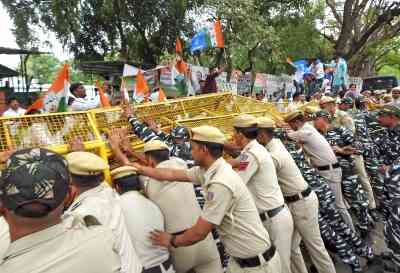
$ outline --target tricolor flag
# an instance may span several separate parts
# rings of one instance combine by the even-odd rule
[[[199,32],[192,38],[191,45],[190,49],[192,53],[196,51],[200,51],[204,49],[213,47],[218,48],[223,48],[224,46],[224,40],[223,36],[222,27],[220,20],[216,20],[213,24],[209,26],[204,28]]]
[[[69,64],[64,64],[63,68],[59,72],[56,78],[46,93],[37,100],[27,109],[27,113],[35,112],[40,110],[44,112],[63,112],[67,111],[67,98],[69,90]]]

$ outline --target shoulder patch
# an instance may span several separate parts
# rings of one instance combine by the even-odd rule
[[[215,197],[215,194],[214,193],[209,191],[208,193],[207,191],[207,198],[206,196],[207,201],[213,201]]]

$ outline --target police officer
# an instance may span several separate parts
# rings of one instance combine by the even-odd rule
[[[220,234],[230,258],[227,272],[236,273],[252,272],[257,273],[281,273],[280,257],[271,242],[268,233],[263,226],[251,194],[239,176],[222,157],[225,138],[221,131],[211,126],[202,126],[192,129],[192,154],[198,166],[187,170],[165,169],[152,168],[136,165],[140,173],[162,181],[186,181],[201,184],[206,194],[206,201],[204,209],[196,224],[182,234],[175,236],[167,233],[153,232],[152,237],[156,244],[175,248],[190,245],[205,238],[215,226]]]
[[[368,200],[364,190],[358,182],[358,176],[355,169],[355,164],[353,158],[350,156],[355,153],[355,148],[353,146],[354,140],[352,132],[348,129],[344,127],[335,127],[331,123],[331,115],[325,111],[318,111],[315,116],[314,125],[330,144],[335,152],[342,171],[342,183],[344,196],[346,197],[351,206],[356,212],[357,217],[359,221],[358,227],[363,235],[367,236],[370,222],[370,217],[368,211]]]
[[[21,150],[12,155],[5,169],[2,173],[0,190],[1,194],[1,202],[0,209],[4,214],[10,228],[11,244],[5,254],[0,257],[0,272],[5,273],[33,272],[44,273],[50,272],[61,273],[79,272],[86,273],[115,273],[120,272],[120,261],[118,253],[115,251],[116,245],[112,231],[99,226],[87,227],[81,219],[74,218],[72,228],[66,228],[61,221],[61,217],[65,201],[69,194],[69,176],[67,164],[63,157],[45,149],[34,148]]]
[[[201,214],[201,210],[196,200],[193,185],[174,182],[166,183],[147,177],[143,177],[144,191],[148,198],[158,205],[164,215],[166,223],[165,231],[175,235],[181,234],[194,225]],[[218,252],[215,244],[210,234],[202,241],[187,247],[172,250],[171,252],[175,269],[179,273],[184,273],[193,269],[196,273],[218,272],[223,272]],[[144,151],[148,164],[155,168],[173,168],[187,170],[187,165],[182,159],[170,157],[168,147],[165,143],[158,140],[153,140],[145,143]],[[112,143],[113,153],[117,155],[121,152],[118,149],[118,143]],[[130,164],[129,161],[124,160],[125,164]]]
[[[89,215],[94,217],[104,226],[112,230],[116,235],[116,239],[118,250],[121,260],[121,272],[126,273],[134,273],[142,271],[142,267],[130,239],[121,207],[119,203],[119,197],[115,191],[104,182],[104,178],[103,171],[108,168],[108,163],[95,154],[87,152],[74,152],[67,154],[66,158],[71,176],[71,182],[77,189],[78,195],[69,208],[64,212],[64,220],[68,222],[69,216],[77,216],[83,218]]]
[[[343,262],[351,266],[353,272],[362,272],[360,261],[357,255],[371,259],[373,258],[373,253],[371,247],[366,244],[344,221],[335,205],[335,197],[328,184],[325,178],[319,175],[308,163],[305,155],[301,148],[299,149],[295,142],[289,140],[282,134],[278,134],[288,151],[291,155],[299,168],[304,178],[316,194],[317,194],[319,202],[319,216],[318,218],[321,235],[327,248],[338,255]]]
[[[191,148],[189,140],[189,133],[188,129],[182,126],[177,126],[171,130],[171,134],[168,134],[159,129],[159,126],[153,121],[149,119],[147,120],[147,124],[142,122],[135,116],[132,107],[126,106],[123,110],[123,114],[128,120],[132,127],[133,132],[142,140],[145,142],[152,140],[160,140],[167,144],[170,151],[170,156],[181,158],[187,163],[188,167],[192,167],[194,164],[191,152]],[[213,236],[219,251],[223,267],[226,268],[229,258],[226,254],[224,248],[219,239],[218,233],[214,229]],[[196,198],[201,208],[203,208],[205,200],[204,199],[204,194],[200,185],[193,185],[196,194]]]
[[[325,177],[329,185],[335,196],[336,205],[346,223],[354,230],[354,226],[343,197],[341,184],[342,180],[342,171],[338,162],[336,156],[331,147],[324,137],[310,124],[305,122],[303,113],[300,111],[296,111],[288,114],[285,118],[285,120],[293,130],[287,133],[288,137],[300,144],[308,156],[312,165],[313,165],[321,176]]]
[[[269,118],[263,117],[257,120],[257,124],[258,130],[257,139],[260,144],[264,145],[271,154],[275,166],[279,184],[283,193],[285,201],[293,217],[295,229],[292,242],[292,249],[295,251],[292,254],[293,267],[297,268],[296,272],[302,272],[303,267],[307,273],[303,260],[298,261],[297,252],[302,239],[311,257],[311,259],[319,272],[335,272],[335,268],[321,238],[318,221],[318,198],[309,185],[307,184],[295,162],[280,140],[274,137],[275,122]]]
[[[322,97],[319,103],[321,109],[327,111],[332,117],[332,125],[335,127],[343,126],[351,130],[352,131],[354,131],[354,123],[350,115],[347,113],[341,110],[337,109],[336,102],[337,101],[333,98],[328,96],[323,96],[325,97]]]
[[[152,245],[152,243],[148,236],[148,230],[159,230],[164,231],[164,217],[159,207],[141,194],[142,187],[135,168],[130,166],[125,166],[114,169],[111,173],[113,186],[121,196],[120,201],[128,231],[133,245],[144,268],[143,273],[175,273],[173,268],[168,249]]]
[[[391,205],[389,212],[389,215],[386,222],[384,231],[385,239],[387,245],[393,252],[391,259],[394,264],[394,268],[389,271],[396,272],[400,272],[400,159],[398,159],[393,162],[391,166],[386,173],[385,178],[385,185],[388,190],[388,200]]]
[[[233,123],[234,129],[234,133],[233,137],[236,144],[242,151],[239,157],[233,165],[239,168],[238,172],[244,182],[252,195],[260,215],[260,217],[280,255],[282,267],[282,272],[291,272],[291,261],[293,261],[293,266],[298,269],[298,272],[307,272],[307,270],[298,244],[292,244],[293,231],[294,229],[292,215],[285,204],[282,192],[279,186],[274,163],[270,154],[265,148],[257,142],[257,119],[251,115],[243,114],[234,118]],[[292,252],[295,255],[291,260]]]
[[[5,217],[0,216],[0,257],[3,257],[9,246],[10,242],[9,232],[9,228],[8,224],[4,218]]]

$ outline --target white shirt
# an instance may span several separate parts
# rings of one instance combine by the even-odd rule
[[[26,110],[27,109],[22,108],[18,108],[16,111],[11,108],[8,109],[8,110],[4,112],[2,116],[5,117],[16,117],[23,116],[25,114]]]
[[[102,225],[112,230],[116,238],[116,246],[121,259],[121,273],[139,273],[143,271],[139,259],[133,246],[127,229],[118,194],[114,190],[104,183],[94,188],[84,192],[77,197],[72,204],[64,214],[64,218],[68,218],[69,215],[77,216],[82,218],[88,215],[94,216]]]
[[[70,106],[69,107],[69,111],[84,111],[100,107],[101,105],[99,96],[96,96],[92,98],[90,98],[87,96],[83,98],[78,98],[74,96],[71,93],[70,98],[71,96],[74,100]]]
[[[136,191],[129,191],[120,196],[122,209],[130,237],[141,262],[145,269],[147,269],[158,265],[165,261],[169,258],[169,253],[167,248],[154,246],[149,238],[150,232],[156,230],[165,231],[164,222],[164,217],[159,207],[140,193]]]
[[[314,64],[312,65],[311,68],[313,74],[315,75],[316,79],[320,79],[324,78],[325,75],[323,63],[322,62],[318,62],[320,63]]]
[[[5,221],[4,217],[0,217],[0,262],[2,258],[5,255],[8,248],[10,244],[10,240],[9,229],[8,223]]]

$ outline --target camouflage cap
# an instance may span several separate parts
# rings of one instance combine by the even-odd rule
[[[15,152],[9,159],[6,164],[6,169],[2,172],[0,184],[0,197],[3,204],[6,208],[12,211],[17,215],[24,217],[37,218],[46,216],[63,202],[68,192],[69,178],[68,165],[66,160],[60,155],[46,149],[35,148],[33,149],[26,149]]]
[[[314,115],[315,119],[320,118],[327,118],[329,121],[331,118],[331,116],[329,112],[322,110],[317,112]]]
[[[353,100],[351,97],[345,97],[340,100],[340,104],[347,104],[352,105],[354,101]]]
[[[386,105],[382,107],[378,113],[378,115],[393,115],[399,118],[400,118],[400,108],[394,105]]]

